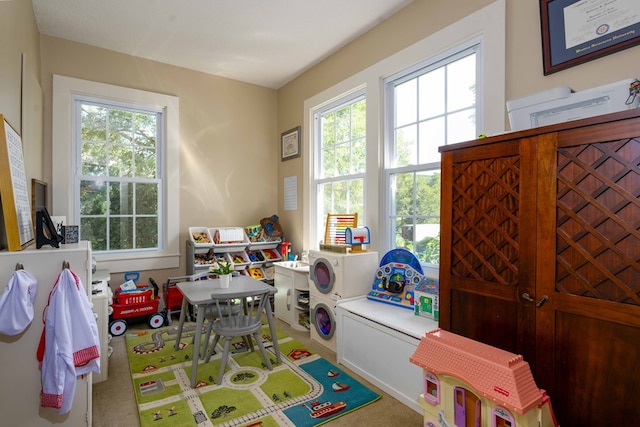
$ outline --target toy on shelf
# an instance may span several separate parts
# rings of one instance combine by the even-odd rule
[[[248,275],[254,279],[260,280],[265,279],[264,271],[263,271],[262,267],[254,267],[252,268],[248,268]]]
[[[253,224],[255,225],[250,225],[245,227],[245,231],[251,243],[252,242],[257,242],[259,237],[262,230],[262,228],[260,224]]]
[[[391,250],[384,255],[379,263],[379,267],[376,273],[372,289],[367,296],[368,299],[398,306],[404,308],[414,310],[414,287],[425,280],[422,268],[419,261],[415,255],[406,249],[397,248]]]
[[[345,243],[351,246],[351,252],[367,252],[366,245],[370,243],[370,231],[368,227],[364,226],[365,227],[348,227],[345,231]]]
[[[279,223],[279,219],[277,215],[272,215],[271,217],[263,218],[260,222],[262,229],[262,237],[265,238],[267,237],[272,238],[281,238],[283,235],[282,227]]]
[[[347,253],[352,247],[346,243],[346,237],[347,229],[357,227],[358,220],[358,216],[357,212],[352,214],[327,214],[324,240],[320,245],[320,249],[330,251],[342,253]]]
[[[414,313],[417,315],[433,319],[437,321],[439,320],[439,280],[430,278],[425,278],[414,287]]]
[[[244,230],[240,227],[223,227],[215,229],[213,236],[213,242],[218,245],[229,244],[236,244],[245,242],[245,237]]]
[[[410,362],[423,368],[423,393],[420,398],[420,405],[424,410],[424,426],[495,427],[510,426],[531,427],[558,427],[549,398],[544,390],[538,388],[534,380],[528,363],[524,361],[523,357],[455,334],[441,329],[436,329],[425,334],[414,353],[410,358]]]

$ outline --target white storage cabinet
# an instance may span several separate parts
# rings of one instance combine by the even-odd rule
[[[275,262],[275,276],[274,285],[278,291],[274,297],[274,315],[289,324],[292,328],[300,330],[309,330],[309,275],[308,271],[304,272],[282,266]]]
[[[431,319],[414,315],[413,311],[383,303],[369,300],[365,297],[340,300],[336,306],[337,322],[337,361],[369,381],[420,414],[424,412],[419,403],[419,397],[423,392],[422,369],[409,361],[425,333],[438,327],[438,323]]]

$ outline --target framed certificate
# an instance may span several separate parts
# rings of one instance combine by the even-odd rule
[[[546,75],[640,44],[640,1],[636,0],[540,0],[544,74]]]
[[[282,161],[298,157],[301,155],[300,148],[300,135],[301,127],[299,126],[289,130],[281,134],[281,159]]]

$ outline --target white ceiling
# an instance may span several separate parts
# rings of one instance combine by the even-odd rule
[[[32,0],[36,20],[41,34],[57,37],[228,78],[276,89],[281,87],[337,50],[412,2],[414,0]]]

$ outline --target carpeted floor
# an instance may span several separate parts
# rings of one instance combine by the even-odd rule
[[[93,425],[97,427],[126,426],[136,427],[140,425],[136,403],[127,360],[125,340],[124,336],[112,338],[111,346],[115,349],[109,363],[109,379],[104,382],[95,384],[93,388]],[[324,425],[332,427],[343,426],[388,426],[392,425],[413,426],[422,426],[422,416],[343,367],[336,365],[374,391],[382,395],[381,399],[363,408],[343,416]],[[336,364],[335,353],[314,341],[310,340],[308,332],[294,330],[284,323],[278,320],[276,326],[288,335],[297,340],[330,362]],[[139,329],[146,329],[146,324],[140,324]],[[136,329],[136,324],[130,328]]]

